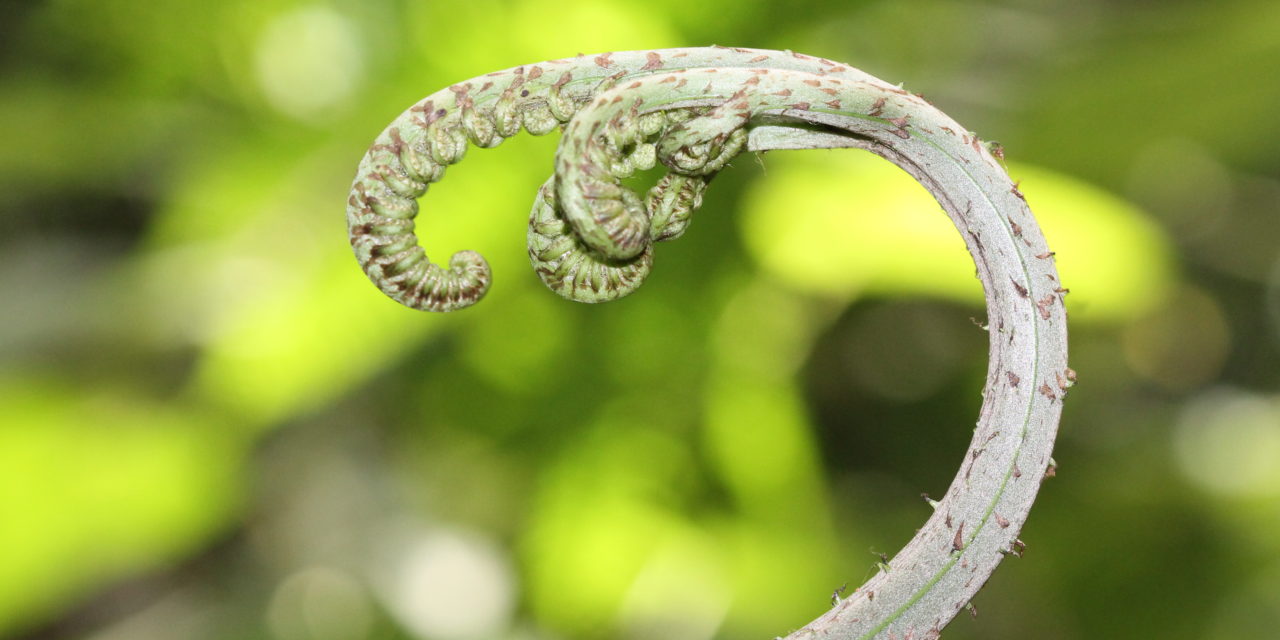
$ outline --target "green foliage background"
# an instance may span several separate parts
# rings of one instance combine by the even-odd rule
[[[422,236],[437,261],[464,247],[485,253],[497,274],[491,295],[474,309],[442,317],[403,310],[367,284],[346,247],[342,208],[356,162],[381,127],[420,97],[458,80],[523,63],[599,51],[714,44],[790,49],[846,62],[920,93],[985,138],[1000,140],[1071,286],[1072,363],[1081,378],[1064,411],[1057,477],[1048,482],[1024,532],[1028,557],[1006,563],[946,638],[1265,638],[1280,628],[1280,124],[1280,4],[1269,2],[834,1],[519,1],[63,0],[0,4],[0,531],[0,637],[33,639],[766,638],[783,635],[829,607],[833,589],[861,583],[928,515],[919,493],[942,493],[959,463],[979,404],[986,355],[980,290],[957,235],[921,188],[889,165],[852,150],[744,156],[716,182],[686,237],[658,248],[656,273],[637,295],[603,307],[574,306],[545,291],[525,263],[523,226],[537,186],[549,174],[556,136],[514,139],[495,151],[476,150],[424,199]]]

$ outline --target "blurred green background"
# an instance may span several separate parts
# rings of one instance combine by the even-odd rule
[[[514,138],[495,151],[472,150],[426,198],[419,227],[433,259],[474,248],[492,261],[496,284],[477,308],[436,316],[400,308],[367,283],[347,248],[343,207],[356,163],[382,126],[419,98],[451,83],[510,66],[581,53],[709,44],[790,49],[845,62],[918,92],[986,139],[1000,140],[1070,285],[1072,364],[1082,380],[1067,402],[1052,478],[1024,530],[1027,558],[1007,561],[946,638],[1280,638],[1280,117],[1280,2],[817,1],[746,3],[727,0],[510,1],[69,0],[0,3],[0,593],[0,637],[27,639],[772,639],[827,609],[833,589],[861,584],[929,515],[919,493],[942,494],[960,461],[978,410],[987,349],[981,291],[957,233],[922,189],[894,167],[857,150],[745,154],[715,182],[688,235],[657,250],[654,276],[635,296],[604,306],[574,305],[546,292],[525,262],[524,227],[536,188],[549,173],[557,136]]]

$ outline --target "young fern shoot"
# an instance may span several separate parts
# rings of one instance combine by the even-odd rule
[[[865,148],[906,170],[934,196],[962,236],[985,289],[990,345],[984,400],[971,444],[955,479],[913,539],[874,577],[789,638],[932,639],[974,596],[1006,555],[1022,555],[1020,532],[1049,465],[1063,399],[1076,378],[1066,362],[1066,313],[1055,261],[1022,195],[988,145],[920,97],[841,63],[791,52],[713,47],[615,53],[548,61],[492,73],[441,90],[408,109],[381,134],[362,160],[346,207],[350,241],[363,270],[384,293],[406,306],[431,311],[453,311],[480,301],[493,280],[486,260],[472,251],[457,252],[444,267],[429,261],[413,230],[419,197],[473,146],[494,147],[523,129],[537,136],[563,128],[552,175],[536,193],[527,234],[530,259],[539,278],[557,294],[582,302],[604,302],[629,294],[643,282],[654,261],[653,243],[679,238],[703,200],[710,180],[742,150]],[[661,163],[668,172],[644,195],[624,185],[626,177]]]

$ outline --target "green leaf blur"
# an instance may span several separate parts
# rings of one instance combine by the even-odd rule
[[[599,51],[715,44],[797,50],[841,61],[920,93],[985,139],[999,140],[1071,287],[1072,365],[1081,378],[1065,407],[1055,478],[1048,482],[1024,532],[1027,558],[1007,561],[945,638],[1267,638],[1280,628],[1280,169],[1280,4],[1258,0],[1149,3],[805,0],[786,3],[524,0],[313,2],[61,0],[0,6],[0,488],[0,637],[19,639],[650,639],[775,638],[828,609],[835,590],[862,583],[929,515],[920,493],[941,494],[957,468],[979,406],[987,354],[981,291],[960,238],[922,188],[887,162],[853,150],[745,154],[713,184],[688,233],[657,248],[654,274],[636,295],[604,306],[573,305],[546,291],[526,263],[527,210],[551,167],[557,136],[515,138],[493,151],[475,149],[424,197],[419,229],[433,258],[470,248],[490,258],[496,283],[478,307],[445,316],[412,312],[379,295],[350,256],[342,210],[357,160],[384,125],[419,98],[453,82],[520,64]]]

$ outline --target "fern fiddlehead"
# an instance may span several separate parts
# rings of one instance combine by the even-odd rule
[[[454,254],[447,268],[429,262],[414,233],[414,219],[418,212],[417,199],[426,192],[428,185],[441,179],[447,167],[462,160],[470,143],[483,148],[493,148],[522,129],[540,136],[571,120],[576,113],[604,88],[663,71],[742,67],[792,69],[855,77],[870,77],[844,65],[804,55],[742,49],[681,49],[660,51],[614,53],[557,60],[495,72],[454,85],[430,95],[403,113],[379,136],[362,161],[347,204],[349,240],[366,274],[387,295],[411,308],[446,312],[474,304],[486,293],[492,277],[487,262],[475,252],[464,251]],[[676,108],[649,113],[635,132],[650,136],[685,116]],[[617,298],[622,292],[605,289],[586,296],[582,288],[547,282],[555,290],[579,296],[586,302]],[[645,167],[644,154],[653,152],[650,145],[638,144],[637,151],[609,169],[623,172]],[[635,235],[628,257],[635,256],[646,235],[636,223],[629,231]],[[590,255],[591,263],[602,262],[610,268],[615,255]],[[711,89],[703,106],[711,106]],[[546,281],[546,270],[537,266]]]
[[[433,94],[401,115],[379,137],[362,162],[348,202],[349,239],[364,270],[383,292],[409,307],[443,312],[467,306],[482,298],[491,280],[488,264],[474,252],[457,252],[445,268],[428,261],[413,232],[418,197],[472,146],[492,147],[523,129],[538,135],[563,127],[553,175],[537,192],[528,230],[529,256],[539,277],[554,291],[574,300],[598,303],[628,294],[641,284],[654,259],[652,242],[679,238],[700,203],[709,182],[739,151],[845,147],[864,148],[897,164],[929,189],[960,231],[985,289],[991,346],[984,401],[967,457],[930,518],[903,550],[855,593],[788,638],[933,638],[976,593],[1005,555],[1022,553],[1018,535],[1048,467],[1063,397],[1075,378],[1066,363],[1066,316],[1054,260],[1020,192],[980,140],[918,96],[839,63],[789,52],[715,48],[601,54],[528,65],[476,78]],[[660,163],[670,171],[643,197],[622,184],[625,177]]]

